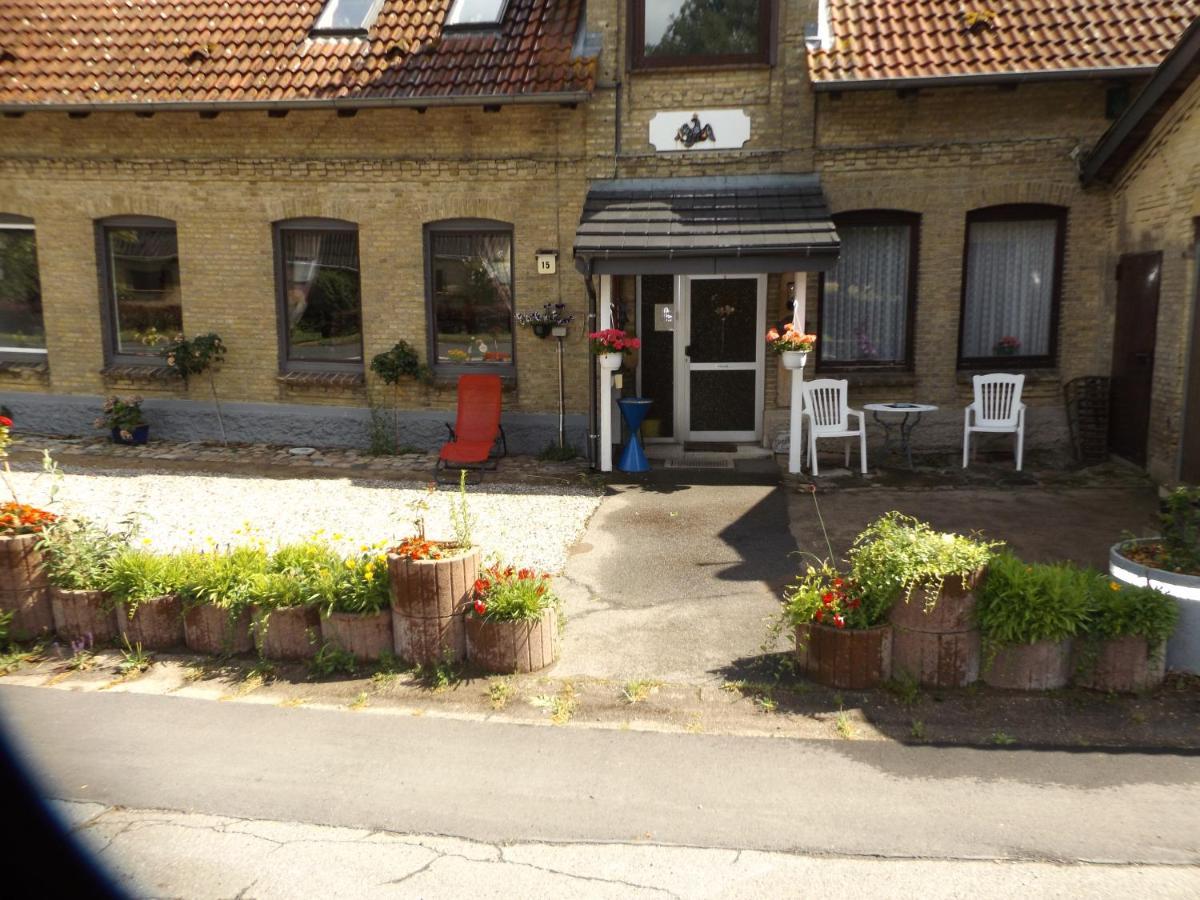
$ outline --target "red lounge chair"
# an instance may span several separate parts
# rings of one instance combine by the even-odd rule
[[[462,375],[457,384],[457,418],[453,428],[447,423],[451,439],[441,449],[434,476],[439,483],[450,483],[458,479],[443,478],[443,473],[466,469],[480,474],[472,483],[479,483],[484,469],[496,469],[496,459],[507,455],[506,439],[501,423],[501,378],[495,375]]]

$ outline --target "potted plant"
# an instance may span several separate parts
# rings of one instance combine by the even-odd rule
[[[809,677],[821,684],[840,689],[864,689],[878,686],[890,679],[892,667],[892,629],[886,620],[890,603],[880,602],[880,593],[864,598],[851,574],[839,572],[826,561],[819,566],[808,566],[785,593],[785,617],[794,632],[798,667]]]
[[[371,548],[364,548],[359,554],[346,559],[337,571],[338,579],[321,596],[321,631],[323,640],[354,656],[357,661],[371,662],[393,652],[394,644],[387,556]]]
[[[51,513],[13,500],[0,505],[0,610],[12,613],[9,631],[10,637],[20,640],[32,639],[53,630],[53,618],[49,584],[39,543],[43,530],[58,518]]]
[[[773,327],[766,334],[768,349],[780,356],[784,368],[791,370],[800,369],[806,365],[808,354],[814,350],[817,337],[813,334],[805,334],[797,331],[792,323],[786,323],[782,332]]]
[[[1049,690],[1064,687],[1071,678],[1071,638],[1084,628],[1089,614],[1089,588],[1090,574],[1068,564],[1027,564],[1010,554],[1002,552],[992,560],[979,601],[977,614],[986,650],[983,674],[985,682],[994,687],[1027,690]]]
[[[340,577],[336,570],[343,564],[338,554],[326,545],[315,542],[304,542],[281,547],[272,554],[265,571],[250,576],[247,593],[251,608],[253,641],[261,657],[282,660],[312,659],[320,649],[320,614],[318,605],[323,591],[327,591]]]
[[[994,354],[997,356],[1015,356],[1019,352],[1021,345],[1020,339],[1015,336],[1010,335],[1002,337],[998,340],[994,347]]]
[[[185,579],[181,557],[159,555],[143,549],[125,548],[113,558],[104,575],[103,588],[112,596],[120,635],[131,645],[140,645],[146,649],[166,649],[184,644],[184,637],[181,600],[176,592]]]
[[[397,449],[402,446],[399,430],[399,387],[402,382],[409,380],[425,384],[429,383],[433,379],[432,371],[425,365],[420,362],[419,353],[405,341],[401,340],[388,351],[377,354],[372,360],[370,366],[372,372],[391,388],[391,404],[394,445]],[[465,355],[462,360],[454,361],[466,361]]]
[[[129,522],[121,532],[112,532],[86,519],[63,517],[44,528],[38,545],[43,554],[46,574],[51,586],[51,606],[55,629],[60,639],[68,642],[89,639],[94,645],[116,640],[119,631],[112,598],[105,589],[112,561],[126,548],[134,529]]]
[[[602,369],[610,371],[615,371],[621,368],[624,355],[634,350],[640,349],[641,344],[640,339],[628,336],[625,331],[618,329],[607,329],[589,333],[588,337],[592,352],[596,354]]]
[[[467,659],[482,670],[497,673],[526,673],[543,669],[557,660],[559,652],[560,601],[551,589],[550,575],[510,566],[502,567],[497,563],[484,570],[472,586],[472,603],[466,619]]]
[[[402,541],[387,552],[388,573],[391,588],[394,647],[397,656],[415,665],[435,664],[445,660],[462,661],[466,655],[465,614],[472,598],[472,586],[479,576],[480,554],[472,539],[473,517],[468,508],[465,470],[460,475],[459,489],[450,502],[450,515],[454,537],[446,542],[426,538],[424,516],[431,494],[413,504],[417,534]]]
[[[573,316],[565,313],[566,305],[560,302],[555,304],[548,303],[543,305],[542,309],[531,312],[517,313],[516,318],[517,323],[530,328],[537,337],[544,338],[553,333],[557,336],[566,336],[566,326],[573,320]]]
[[[110,432],[111,440],[115,443],[131,445],[145,445],[148,440],[149,426],[146,422],[141,407],[144,398],[136,396],[126,397],[110,396],[104,403],[101,416],[95,420],[95,427]]]
[[[207,373],[215,411],[223,444],[228,444],[215,378],[215,372],[220,366],[226,354],[226,347],[219,335],[212,333],[187,339],[181,334],[160,351],[168,367],[177,373],[186,384],[192,376]]]
[[[265,573],[269,562],[268,553],[260,546],[238,546],[223,552],[191,553],[180,554],[188,575],[177,590],[183,605],[185,643],[192,651],[221,656],[252,652],[254,645],[250,630],[251,618],[252,587],[255,576]]]
[[[979,678],[981,639],[974,617],[977,587],[998,543],[952,533],[939,532],[927,524],[893,510],[878,519],[857,537],[849,554],[856,586],[866,604],[890,606],[889,619],[893,627],[893,671],[909,673],[923,685],[938,687],[966,686]]]
[[[1090,579],[1089,613],[1083,635],[1075,637],[1073,666],[1077,685],[1104,691],[1138,692],[1157,687],[1164,680],[1166,645],[1177,624],[1179,610],[1173,598],[1152,589],[1127,585],[1094,573]]]

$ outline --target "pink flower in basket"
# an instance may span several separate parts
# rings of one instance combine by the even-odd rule
[[[623,353],[639,349],[642,344],[638,338],[629,336],[621,329],[606,329],[590,333],[588,337],[591,345],[592,351],[598,354],[611,353]]]
[[[771,328],[766,335],[766,340],[770,349],[775,353],[794,352],[809,353],[813,351],[817,339],[815,334],[805,334],[795,330],[793,324],[787,323],[782,334],[775,328]]]

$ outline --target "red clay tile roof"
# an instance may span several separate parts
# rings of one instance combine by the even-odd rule
[[[502,99],[541,94],[582,94],[594,85],[595,60],[572,58],[572,48],[585,0],[510,0],[501,32],[442,33],[442,24],[451,0],[386,0],[366,39],[309,39],[309,32],[326,0],[3,0],[0,4],[0,106],[296,102],[378,102],[465,97]]]
[[[948,76],[980,79],[1012,77],[1020,73],[1082,74],[1095,69],[1152,69],[1160,63],[1196,15],[1200,15],[1200,0],[829,0],[832,46],[809,54],[811,79],[819,90],[861,81],[873,84]],[[973,30],[967,14],[980,12]]]

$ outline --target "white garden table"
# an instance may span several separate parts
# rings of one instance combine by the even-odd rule
[[[900,402],[866,404],[863,408],[872,413],[873,419],[885,430],[885,452],[901,452],[907,460],[909,468],[913,468],[911,449],[911,435],[921,421],[922,414],[939,410],[936,405]]]

